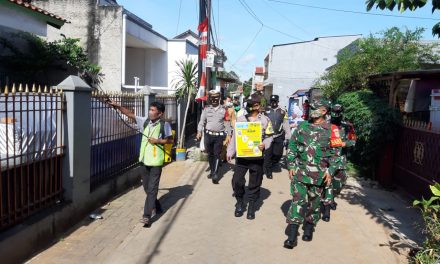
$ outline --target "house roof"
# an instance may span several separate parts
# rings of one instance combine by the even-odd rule
[[[403,79],[426,78],[436,78],[436,79],[440,78],[440,69],[433,69],[429,70],[423,70],[405,71],[385,73],[368,76],[369,80],[374,81],[390,80],[394,78],[394,79],[398,80]]]
[[[197,39],[200,37],[197,34],[191,30],[188,30],[174,37],[173,39],[179,39],[186,38],[184,37],[189,35]]]
[[[14,4],[21,7],[36,13],[43,15],[47,18],[48,18],[47,23],[54,27],[59,28],[65,23],[69,23],[69,21],[59,16],[48,11],[38,7],[30,3],[26,2],[22,0],[5,0],[5,2],[9,3]]]
[[[273,47],[283,46],[292,45],[307,43],[317,41],[320,39],[329,38],[335,38],[346,37],[350,37],[363,36],[360,34],[356,34],[354,35],[348,35],[332,36],[316,37],[316,38],[312,40],[296,42],[281,44],[273,45]]]
[[[262,67],[256,67],[255,72],[255,74],[264,74],[264,68]]]

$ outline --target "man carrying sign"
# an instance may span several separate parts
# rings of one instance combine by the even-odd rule
[[[263,158],[262,151],[269,148],[271,144],[273,131],[270,120],[264,115],[260,113],[261,103],[261,96],[257,94],[253,94],[247,102],[247,115],[237,117],[236,124],[227,152],[227,158],[229,162],[234,157],[237,152],[236,145],[238,146],[237,138],[250,144],[252,143],[252,146],[247,146],[252,150],[247,157],[237,155],[237,157],[232,180],[232,187],[237,201],[234,213],[236,217],[242,217],[245,207],[243,200],[245,192],[245,174],[249,169],[249,177],[248,192],[249,204],[247,212],[247,219],[251,220],[255,218],[255,202],[259,197],[263,176]],[[245,134],[238,134],[237,129],[241,122],[252,122],[252,124],[261,129],[261,137],[256,140],[249,141]]]

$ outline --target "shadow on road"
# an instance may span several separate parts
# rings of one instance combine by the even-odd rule
[[[391,192],[380,188],[376,182],[357,178],[356,180],[352,180],[345,186],[343,191],[335,200],[342,199],[346,200],[349,204],[362,206],[367,211],[366,214],[374,221],[390,231],[389,240],[387,243],[380,244],[380,246],[386,246],[400,255],[402,254],[406,255],[412,249],[422,242],[423,239],[420,228],[422,221],[418,210],[411,206],[411,201],[407,199],[395,192]]]
[[[193,191],[193,186],[191,185],[182,185],[184,186],[179,186],[171,188],[164,188],[159,190],[167,190],[168,192],[160,197],[159,200],[163,210],[164,211],[160,214],[155,215],[152,220],[154,222],[158,220],[172,207],[181,199],[184,199],[191,195]]]

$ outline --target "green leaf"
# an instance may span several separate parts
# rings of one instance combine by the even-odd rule
[[[439,186],[430,186],[431,191],[434,195],[439,197],[440,195],[440,188],[437,187]]]

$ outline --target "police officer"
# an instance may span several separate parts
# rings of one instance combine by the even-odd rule
[[[322,210],[322,219],[327,222],[330,221],[330,209],[336,210],[337,204],[334,200],[334,197],[340,193],[346,181],[347,177],[346,169],[347,165],[347,156],[350,148],[354,147],[356,140],[356,136],[353,125],[350,122],[343,120],[343,106],[339,104],[334,104],[331,109],[331,127],[332,131],[331,138],[331,145],[334,149],[335,154],[334,158],[336,166],[336,170],[333,176],[332,185],[326,187],[321,210]]]
[[[291,187],[292,201],[289,209],[286,215],[288,226],[289,234],[287,239],[284,243],[284,247],[291,249],[297,244],[297,234],[299,225],[304,224],[304,230],[302,238],[305,241],[311,241],[313,237],[314,228],[318,221],[320,216],[320,207],[321,197],[325,186],[330,186],[335,167],[334,161],[332,158],[334,154],[330,144],[330,138],[331,134],[330,125],[326,120],[326,116],[328,112],[328,102],[322,100],[311,103],[310,119],[309,122],[302,122],[294,132],[289,142],[288,159],[289,178],[291,179]]]
[[[247,212],[247,219],[251,220],[255,218],[255,201],[259,198],[263,175],[263,157],[250,157],[248,158],[240,157],[236,159],[233,177],[232,178],[232,187],[236,200],[234,216],[239,217],[243,215],[245,208],[244,200],[245,190],[245,176],[248,170],[249,172],[248,197],[249,201]],[[253,94],[247,102],[246,110],[248,114],[238,117],[237,118],[237,122],[261,122],[262,135],[261,144],[257,147],[262,151],[269,148],[272,141],[273,130],[270,120],[264,115],[260,113],[261,103],[261,96],[257,94]],[[229,162],[232,158],[236,153],[235,143],[236,144],[235,136],[232,136],[230,144],[228,145],[227,156]]]
[[[272,179],[272,171],[273,165],[279,162],[283,154],[283,146],[285,142],[289,140],[290,136],[290,131],[287,112],[278,106],[280,96],[276,95],[270,95],[270,103],[266,110],[265,114],[271,121],[274,130],[273,141],[270,148],[265,150],[264,155],[264,171],[268,179]]]
[[[210,171],[208,178],[212,178],[213,184],[218,184],[219,179],[218,170],[220,165],[223,142],[226,136],[225,118],[226,108],[220,105],[220,92],[213,90],[209,91],[208,101],[209,105],[202,111],[201,118],[198,127],[197,139],[199,140],[204,132],[204,142],[208,155]]]

